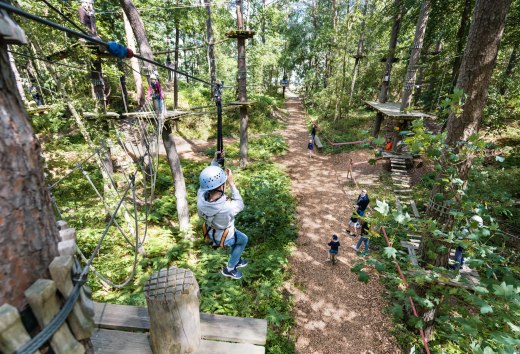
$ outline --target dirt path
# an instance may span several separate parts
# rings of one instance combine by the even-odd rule
[[[284,167],[292,180],[293,192],[298,201],[299,235],[297,241],[297,250],[290,260],[290,265],[295,277],[296,287],[288,290],[293,294],[295,302],[296,333],[296,347],[298,353],[399,353],[400,351],[389,331],[391,327],[391,319],[381,311],[387,305],[382,297],[383,289],[374,273],[369,284],[360,283],[350,269],[358,257],[350,246],[354,243],[353,239],[345,235],[344,231],[359,189],[347,187],[346,161],[350,156],[355,164],[354,177],[370,193],[370,185],[376,183],[378,168],[365,163],[369,158],[369,153],[364,151],[332,156],[315,155],[312,160],[307,157],[308,132],[305,126],[305,114],[298,98],[294,97],[288,100],[286,107],[289,112],[287,129],[282,132],[289,146],[289,152],[277,160]],[[341,244],[338,262],[334,267],[326,261],[328,254],[328,243],[333,233],[339,234]]]

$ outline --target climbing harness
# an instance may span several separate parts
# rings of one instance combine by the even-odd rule
[[[225,245],[224,245],[230,230],[230,228],[226,228],[223,233],[221,237],[220,242],[217,242],[215,238],[215,232],[218,230],[223,230],[210,227],[209,228],[206,222],[202,224],[203,237],[204,241],[207,245],[211,245],[213,249],[221,248],[225,248]],[[236,234],[234,235],[235,241],[236,244]],[[211,237],[210,235],[211,232]]]

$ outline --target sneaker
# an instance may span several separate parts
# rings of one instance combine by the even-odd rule
[[[240,259],[236,266],[235,267],[235,268],[239,268],[247,266],[248,262],[246,259],[240,258]]]
[[[358,248],[354,245],[352,245],[351,248],[353,248],[356,252],[359,251]]]
[[[224,276],[230,277],[237,280],[242,278],[242,273],[236,269],[234,269],[230,271],[227,270],[227,267],[224,267],[221,272]]]

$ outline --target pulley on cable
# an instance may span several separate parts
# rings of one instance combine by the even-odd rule
[[[221,167],[224,167],[225,160],[224,157],[223,134],[222,129],[222,105],[223,83],[219,80],[217,80],[214,86],[213,95],[217,108],[217,161]]]

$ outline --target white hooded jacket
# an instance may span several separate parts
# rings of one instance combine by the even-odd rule
[[[198,214],[202,219],[206,221],[207,226],[215,230],[214,239],[215,237],[215,242],[220,242],[221,237],[225,229],[230,228],[228,238],[233,236],[235,232],[234,220],[237,214],[244,209],[244,204],[241,196],[238,190],[235,186],[230,186],[231,192],[231,199],[228,199],[224,193],[217,201],[210,201],[206,200],[206,192],[199,189],[197,195],[197,204]],[[213,237],[213,231],[210,231],[210,237]]]

